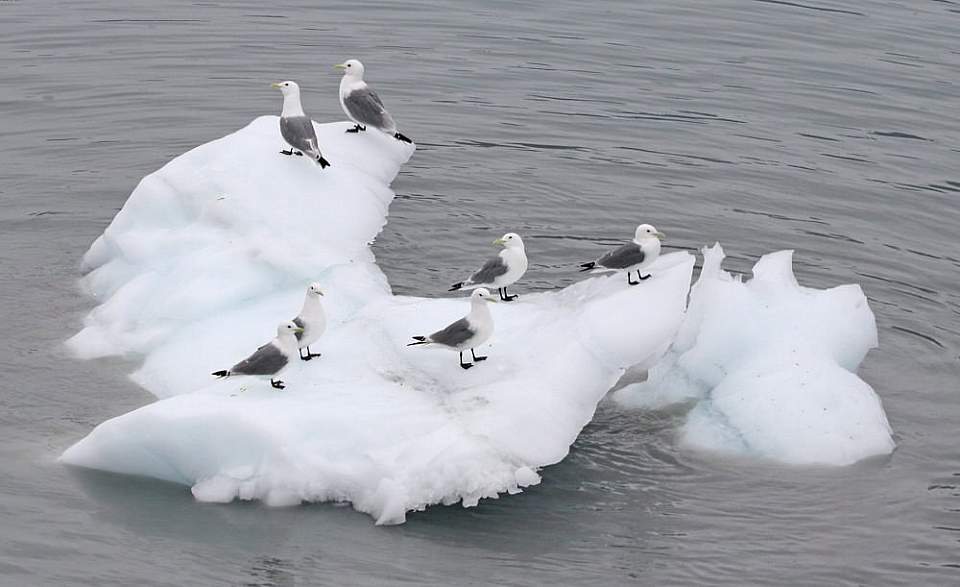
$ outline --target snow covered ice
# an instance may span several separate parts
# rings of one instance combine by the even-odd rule
[[[653,409],[684,402],[695,403],[680,434],[682,443],[689,447],[735,454],[754,455],[793,464],[846,465],[871,456],[889,454],[894,447],[890,428],[877,394],[854,373],[868,351],[878,345],[874,316],[859,285],[846,285],[822,291],[799,286],[792,272],[792,251],[782,251],[762,257],[753,268],[753,278],[745,283],[722,270],[723,250],[717,245],[704,251],[704,267],[692,292],[687,314],[670,351],[650,372],[647,381],[619,389],[613,397],[625,406]]]
[[[662,255],[649,270],[654,277],[630,288],[620,274],[589,278],[562,290],[524,295],[516,302],[491,306],[496,333],[479,351],[491,359],[465,372],[452,352],[437,348],[405,346],[411,335],[428,333],[466,314],[470,306],[465,296],[429,299],[393,295],[368,246],[383,227],[393,194],[388,186],[415,148],[381,133],[346,134],[348,122],[315,126],[331,168],[324,169],[301,157],[283,157],[277,117],[267,116],[228,136],[191,150],[144,179],[85,257],[83,285],[98,302],[69,346],[79,357],[134,356],[144,359],[132,378],[160,399],[102,424],[62,455],[64,463],[184,483],[199,501],[261,500],[274,506],[321,501],[347,502],[383,523],[402,523],[407,513],[437,503],[471,505],[539,482],[539,468],[561,461],[600,401],[629,367],[651,368],[649,380],[615,392],[622,404],[650,409],[679,402],[694,403],[680,437],[686,446],[767,457],[790,463],[846,464],[894,449],[879,397],[853,372],[876,341],[874,318],[858,286],[843,286],[823,291],[799,287],[793,276],[789,251],[766,256],[754,267],[754,278],[744,284],[721,270],[722,249],[710,249],[685,313],[695,257],[685,252]],[[211,371],[227,368],[273,336],[277,322],[296,315],[309,282],[322,285],[329,329],[310,349],[323,357],[288,367],[282,393],[258,378],[213,379]]]
[[[168,480],[189,486],[199,501],[258,499],[278,506],[310,501],[345,501],[383,523],[402,523],[407,513],[435,503],[468,505],[539,482],[538,468],[561,461],[599,402],[628,366],[652,366],[669,346],[682,319],[694,261],[688,253],[664,254],[651,269],[654,278],[632,288],[616,276],[592,278],[555,292],[523,295],[519,301],[492,306],[496,330],[490,343],[478,350],[491,359],[466,372],[458,366],[455,352],[405,346],[411,335],[429,332],[467,313],[467,298],[430,299],[393,296],[368,246],[382,228],[393,193],[388,186],[415,148],[380,133],[345,134],[347,122],[315,126],[330,167],[323,170],[301,157],[283,157],[277,117],[268,115],[233,134],[190,151],[143,179],[112,223],[85,256],[83,285],[99,302],[69,346],[83,358],[120,354],[144,357],[133,378],[161,400],[103,423],[61,456],[65,463]],[[329,330],[311,349],[323,357],[288,367],[282,393],[257,378],[212,379],[210,371],[227,368],[273,335],[277,322],[297,313],[307,284],[315,280],[323,287]]]

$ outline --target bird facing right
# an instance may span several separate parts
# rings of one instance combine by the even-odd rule
[[[465,370],[471,368],[475,363],[464,363],[463,352],[469,348],[474,362],[486,361],[487,356],[477,356],[474,351],[476,347],[488,340],[493,333],[494,327],[493,320],[487,302],[497,302],[486,288],[477,288],[471,294],[471,309],[468,315],[452,323],[443,329],[426,336],[412,336],[414,341],[406,346],[436,344],[451,350],[459,351],[460,365]]]
[[[605,254],[595,261],[588,262],[580,265],[582,271],[592,271],[596,272],[609,271],[626,271],[629,285],[637,285],[643,280],[650,278],[649,274],[643,276],[642,271],[648,267],[658,258],[661,248],[661,240],[666,236],[650,224],[642,224],[637,227],[633,240]],[[637,270],[638,281],[634,282],[631,277],[631,272]]]
[[[279,323],[277,330],[277,337],[261,347],[247,358],[226,370],[214,371],[212,375],[221,378],[237,375],[244,375],[270,377],[271,386],[277,389],[284,389],[285,385],[278,377],[290,364],[294,355],[299,355],[299,347],[296,336],[304,330],[292,321]]]
[[[462,289],[474,289],[479,287],[496,288],[502,301],[509,302],[514,300],[519,296],[507,294],[507,287],[520,279],[525,273],[528,267],[528,262],[523,241],[519,235],[511,232],[494,241],[494,244],[504,246],[503,250],[495,257],[488,259],[482,267],[475,272],[466,280],[451,285],[449,291],[454,291]]]

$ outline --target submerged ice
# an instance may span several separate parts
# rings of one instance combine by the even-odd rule
[[[764,256],[753,267],[753,278],[744,282],[721,269],[724,251],[717,245],[704,251],[703,271],[693,288],[687,314],[671,348],[663,360],[650,370],[648,380],[619,389],[613,397],[626,406],[653,409],[684,402],[694,403],[680,434],[682,443],[690,447],[734,454],[756,455],[788,463],[844,465],[872,456],[890,453],[894,447],[890,428],[877,394],[854,373],[869,350],[878,344],[874,316],[859,285],[844,285],[823,291],[799,286],[792,272],[792,251],[782,251]]]
[[[662,256],[650,270],[655,277],[634,288],[613,277],[592,278],[555,292],[528,294],[513,302],[491,307],[496,333],[481,350],[491,359],[466,372],[457,365],[455,354],[442,349],[404,346],[411,335],[427,332],[465,315],[467,298],[429,299],[393,296],[368,247],[384,223],[392,193],[388,186],[414,148],[383,133],[346,134],[347,123],[315,125],[331,166],[323,170],[306,159],[276,154],[282,144],[276,117],[262,117],[236,133],[190,151],[144,179],[85,258],[84,285],[99,302],[69,346],[83,358],[128,353],[145,357],[133,378],[161,400],[103,423],[62,455],[64,463],[157,478],[188,485],[200,501],[255,499],[279,505],[311,501],[343,501],[385,523],[403,522],[406,513],[435,503],[468,505],[539,482],[538,468],[561,461],[600,400],[630,365],[651,366],[668,347],[682,319],[694,261],[687,252]],[[285,391],[275,391],[264,379],[235,377],[214,381],[209,372],[246,356],[301,305],[305,285],[315,281],[323,288],[328,329],[310,349],[322,358],[293,362],[284,372]]]

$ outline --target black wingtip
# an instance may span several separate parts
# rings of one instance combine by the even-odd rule
[[[589,262],[580,265],[581,269],[580,271],[582,272],[591,270],[595,268],[596,264],[596,262]]]
[[[412,346],[424,344],[428,344],[429,342],[425,336],[414,336],[412,337],[415,342],[408,343],[407,346]]]
[[[401,133],[400,132],[396,132],[394,136],[397,140],[411,144],[414,142],[412,140]]]
[[[227,377],[229,375],[229,371],[225,370],[220,370],[212,373],[212,375],[221,378]]]
[[[447,291],[455,291],[459,290],[463,287],[464,283],[463,282],[459,282],[459,283],[452,284],[449,290]]]

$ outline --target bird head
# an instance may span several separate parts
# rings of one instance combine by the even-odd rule
[[[362,79],[364,74],[364,65],[359,60],[353,59],[349,59],[343,63],[334,65],[335,68],[342,69],[345,76],[353,76]]]
[[[308,289],[308,293],[317,296],[323,296],[324,294],[320,286],[320,282],[314,282],[309,285]]]
[[[472,302],[488,301],[486,302],[496,303],[497,300],[493,297],[489,290],[485,288],[478,288],[472,291],[471,298]]]
[[[666,237],[662,232],[658,231],[655,227],[649,224],[642,224],[637,227],[634,238],[635,242],[649,241],[651,239],[657,239],[662,240]]]
[[[511,232],[512,233],[507,233],[494,241],[494,244],[500,245],[509,248],[518,248],[522,249],[524,247],[524,243],[519,235]]]
[[[303,332],[303,328],[299,327],[292,321],[286,321],[279,324],[277,328],[277,332],[278,336],[295,335]]]
[[[271,87],[282,90],[281,91],[284,96],[299,94],[299,87],[297,83],[292,81],[288,81],[276,82],[271,84]]]

